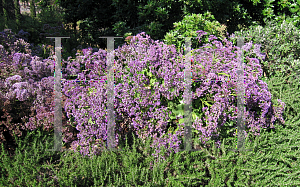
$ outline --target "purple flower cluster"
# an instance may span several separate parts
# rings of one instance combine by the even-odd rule
[[[142,140],[149,138],[153,140],[151,146],[157,149],[153,155],[157,158],[162,146],[167,149],[167,156],[172,151],[178,152],[184,130],[184,124],[178,122],[175,127],[176,130],[171,130],[170,116],[174,114],[174,106],[179,105],[183,98],[182,94],[185,88],[184,73],[184,56],[177,53],[176,48],[157,41],[151,40],[149,36],[141,33],[136,36],[132,37],[130,43],[115,50],[114,69],[115,84],[114,89],[115,98],[114,102],[116,122],[116,144],[121,139],[120,132],[126,128],[130,128]],[[26,42],[23,43],[25,53],[8,44],[6,47],[0,43],[0,94],[1,100],[0,141],[5,141],[3,131],[14,129],[21,135],[20,129],[27,130],[33,130],[40,126],[47,130],[53,129],[54,123],[54,61],[52,56],[45,60],[31,55]],[[63,125],[70,128],[63,129],[65,143],[72,143],[72,147],[85,155],[98,154],[97,146],[105,146],[107,138],[107,86],[106,82],[107,74],[106,65],[107,52],[101,49],[97,52],[92,53],[92,48],[82,50],[74,60],[63,61],[64,65],[62,77],[67,80],[70,75],[78,75],[78,80],[96,80],[87,82],[66,81],[62,83],[63,87]],[[234,46],[225,39],[220,43],[212,34],[209,39],[209,43],[198,49],[193,50],[192,57],[192,78],[196,80],[192,84],[192,97],[193,119],[192,128],[198,132],[199,139],[204,143],[214,137],[218,138],[223,127],[237,118],[237,92],[237,71],[238,63],[237,56],[239,48]],[[270,127],[274,128],[274,124],[278,118],[284,124],[282,116],[285,104],[278,99],[278,105],[271,103],[271,95],[266,84],[258,78],[263,75],[258,59],[263,59],[265,55],[260,53],[258,45],[248,43],[243,46],[245,61],[245,104],[246,108],[245,119],[247,129],[258,135],[261,128]],[[128,126],[121,126],[123,116],[127,116],[130,120]],[[0,37],[0,41],[9,41],[8,36]],[[206,33],[198,30],[200,40]],[[177,114],[176,119],[181,119],[184,117]],[[75,122],[66,122],[67,118]],[[75,130],[78,132],[74,138]],[[95,140],[97,145],[92,145]]]
[[[20,35],[15,35],[10,29],[6,29],[2,32],[0,32],[0,43],[8,53],[8,54],[12,54],[17,52],[21,52],[29,54],[31,54],[31,49],[29,49],[30,45],[30,44],[26,42],[27,40],[27,38],[23,36],[29,35],[30,34],[22,31],[21,29],[20,33],[19,31]]]
[[[16,135],[21,136],[23,131],[36,129],[40,126],[47,130],[53,129],[54,124],[53,120],[54,102],[54,95],[53,91],[54,85],[54,60],[48,59],[42,60],[40,57],[32,56],[29,44],[18,38],[10,31],[5,31],[0,33],[0,104],[1,108],[0,113],[0,142],[6,141],[4,134],[7,130],[12,137],[15,130]],[[66,123],[65,115],[63,116],[64,124]]]
[[[174,46],[168,46],[160,42],[151,40],[149,36],[141,33],[131,39],[131,43],[118,48],[115,52],[115,85],[114,89],[115,99],[114,103],[117,121],[125,113],[132,119],[130,128],[134,129],[137,136],[142,139],[153,138],[152,147],[158,148],[155,157],[159,153],[159,149],[162,145],[170,151],[178,152],[180,142],[179,138],[183,135],[184,124],[174,132],[167,135],[169,115],[173,112],[168,106],[168,101],[181,101],[184,88],[184,56],[177,53]],[[212,105],[203,104],[199,113],[199,106],[193,106],[193,110],[197,116],[192,125],[200,133],[199,138],[204,143],[211,138],[220,134],[220,127],[237,118],[236,96],[237,82],[237,70],[239,62],[236,57],[239,49],[225,39],[221,42],[217,41],[215,37],[211,36],[208,43],[199,49],[193,51],[192,62],[193,78],[198,80],[193,83],[193,103],[203,103],[203,97],[211,95]],[[80,152],[86,155],[96,153],[96,149],[88,149],[94,139],[102,139],[102,145],[107,138],[106,126],[107,122],[106,113],[107,94],[105,82],[100,82],[82,83],[83,84],[67,82],[64,85],[63,91],[68,98],[65,107],[68,117],[74,116],[77,123],[76,129],[81,132],[76,136],[80,139],[73,142],[74,147],[80,146]],[[273,127],[273,123],[278,119],[284,124],[282,114],[285,104],[278,99],[279,105],[275,107],[271,102],[271,95],[266,84],[258,78],[262,76],[262,72],[258,58],[248,58],[255,55],[261,58],[265,57],[259,51],[259,46],[248,43],[242,48],[250,55],[245,57],[245,71],[246,105],[247,109],[245,115],[246,127],[257,134],[262,127]],[[78,75],[80,80],[105,80],[106,57],[107,51],[101,50],[92,54],[92,48],[83,50],[83,54],[67,65],[68,73],[78,73],[82,63],[86,66],[86,71]],[[199,31],[199,41],[205,32]],[[120,134],[116,134],[116,143]],[[89,92],[93,87],[94,93]],[[117,129],[121,129],[117,123]]]

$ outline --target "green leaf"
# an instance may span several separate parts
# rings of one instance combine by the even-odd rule
[[[219,75],[225,75],[229,77],[231,77],[231,76],[225,73],[216,73]]]
[[[180,104],[178,105],[177,105],[175,109],[172,109],[172,112],[178,116],[183,116],[184,114],[184,104]]]
[[[180,124],[184,123],[184,118],[177,120],[179,121],[179,125]]]

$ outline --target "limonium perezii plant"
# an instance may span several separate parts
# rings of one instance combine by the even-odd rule
[[[44,130],[49,131],[53,129],[54,123],[54,76],[53,78],[55,64],[53,51],[51,51],[49,58],[43,59],[35,55],[30,48],[30,45],[23,39],[19,37],[9,30],[5,30],[4,32],[0,32],[0,130],[0,143],[4,142],[10,137],[4,134],[7,133],[12,137],[14,132],[16,136],[21,136],[24,131],[33,130],[42,126]],[[66,126],[67,121],[65,115],[63,115],[63,124]],[[26,35],[28,34],[20,32],[18,34]],[[62,131],[68,131],[67,127]],[[64,94],[62,99],[65,99]]]
[[[115,99],[114,103],[117,121],[126,113],[132,120],[131,127],[139,138],[145,140],[149,137],[153,139],[151,146],[157,149],[153,155],[157,157],[163,145],[167,150],[167,156],[172,151],[178,152],[184,130],[183,116],[176,113],[183,104],[184,80],[184,56],[177,52],[174,45],[167,45],[161,42],[152,40],[143,32],[132,38],[130,43],[115,50],[115,85],[114,89]],[[216,36],[210,35],[209,43],[198,49],[194,49],[192,55],[192,79],[197,80],[192,83],[192,97],[193,135],[198,136],[204,145],[210,138],[215,138],[219,148],[220,144],[219,135],[226,129],[234,129],[237,116],[237,85],[237,69],[238,65],[237,54],[240,48],[233,45],[225,39],[221,42],[216,40]],[[103,146],[107,138],[106,126],[107,122],[106,115],[107,91],[105,81],[84,83],[64,82],[63,91],[68,98],[65,104],[65,109],[69,118],[74,117],[77,124],[76,129],[81,132],[77,134],[78,140],[72,142],[73,149],[78,150],[85,155],[91,155],[99,153],[96,144]],[[284,124],[282,114],[285,104],[280,99],[277,104],[271,103],[271,96],[267,84],[258,79],[262,76],[262,70],[258,60],[263,60],[264,56],[259,50],[260,46],[248,43],[241,48],[245,51],[245,66],[244,70],[246,94],[245,102],[246,110],[245,116],[246,128],[258,135],[261,128],[269,127],[274,128],[274,123],[277,119]],[[101,50],[92,54],[92,48],[82,50],[83,53],[74,60],[69,61],[63,77],[69,74],[78,74],[78,80],[105,80],[106,62],[107,51]],[[171,116],[175,116],[179,121],[174,128],[170,122]],[[206,33],[202,31],[197,31],[199,42]],[[117,144],[120,137],[117,132],[116,137]],[[121,127],[117,126],[117,130],[121,130]],[[85,70],[81,72],[83,65]],[[254,56],[258,58],[249,58]]]

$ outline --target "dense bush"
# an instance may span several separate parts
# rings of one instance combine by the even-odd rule
[[[299,98],[297,90],[299,89],[300,79],[300,44],[299,46],[300,34],[299,29],[296,28],[292,22],[283,20],[284,21],[276,22],[282,18],[278,17],[275,21],[271,21],[264,27],[259,26],[251,27],[247,30],[243,30],[235,32],[235,35],[250,37],[245,39],[246,42],[253,42],[261,45],[261,51],[266,54],[265,60],[261,61],[260,64],[264,72],[264,77],[269,83],[270,91],[274,99],[285,99],[284,95],[287,94],[289,98],[293,98],[297,100]],[[293,123],[299,118],[297,110],[299,108],[298,104],[299,103],[289,99],[284,101],[286,103],[285,114],[285,119],[292,117],[294,118]],[[231,38],[230,40],[235,43],[237,39]],[[283,90],[279,87],[284,87]]]
[[[115,60],[115,97],[117,128],[118,132],[129,127],[140,139],[153,138],[152,146],[157,148],[156,157],[161,146],[177,151],[182,141],[183,130],[182,95],[184,88],[183,76],[184,64],[184,56],[177,53],[175,46],[166,45],[161,42],[151,40],[149,36],[143,37],[144,33],[131,38],[129,45],[125,45],[115,50],[116,55]],[[30,54],[20,53],[18,45],[8,48],[10,54],[2,47],[1,76],[1,87],[3,107],[1,109],[2,114],[1,127],[11,134],[16,131],[19,136],[22,130],[33,130],[42,126],[44,130],[51,130],[53,126],[54,102],[53,86],[54,60],[49,58],[42,61],[36,56],[32,57],[27,47],[23,49]],[[192,60],[193,78],[204,82],[196,82],[192,83],[193,101],[193,135],[199,138],[203,143],[212,138],[216,138],[220,135],[232,135],[236,108],[235,90],[236,82],[213,82],[209,80],[226,80],[229,76],[230,80],[236,80],[237,75],[235,71],[238,63],[235,57],[238,49],[225,39],[221,42],[215,41],[216,37],[212,35],[208,40],[209,44],[194,50]],[[70,121],[66,122],[66,118],[63,114],[63,125],[70,127],[63,130],[65,134],[64,142],[72,143],[73,150],[78,150],[85,155],[99,153],[98,147],[104,146],[107,137],[105,113],[105,103],[107,103],[105,83],[101,82],[81,83],[64,82],[63,87],[63,93],[64,108]],[[273,127],[273,123],[278,119],[283,122],[281,115],[284,105],[279,99],[277,107],[271,103],[271,96],[265,83],[259,79],[262,73],[258,59],[246,57],[245,77],[246,97],[246,107],[247,111],[245,115],[248,129],[258,135],[257,131],[264,127]],[[92,54],[92,48],[82,50],[81,55],[74,60],[63,61],[63,78],[67,79],[72,74],[78,75],[77,79],[100,80],[105,79],[106,73],[106,51],[102,50]],[[249,56],[256,56],[260,59],[264,57],[259,51],[259,46],[248,43],[243,48]],[[74,139],[74,127],[76,127],[78,140]],[[205,32],[198,31],[200,41]],[[116,133],[116,140],[118,144],[120,133]],[[125,120],[130,120],[123,126],[119,125]],[[2,133],[2,142],[5,138]],[[177,123],[171,123],[179,119]],[[91,150],[91,144],[95,145]],[[29,45],[23,42],[25,46]],[[20,114],[16,116],[12,114]]]
[[[284,75],[288,75],[292,72],[300,71],[300,64],[298,63],[300,52],[300,47],[299,43],[300,39],[300,32],[292,23],[288,23],[284,20],[281,25],[274,21],[269,21],[265,27],[259,26],[252,26],[247,30],[243,30],[235,32],[234,35],[239,36],[249,37],[250,38],[245,38],[245,42],[252,42],[261,45],[261,51],[266,54],[266,58],[262,61],[261,65],[264,72],[264,76],[269,78],[273,76],[278,72],[280,72]],[[236,44],[236,37],[229,40]]]
[[[210,35],[214,35],[220,39],[221,40],[225,38],[226,30],[226,26],[219,23],[210,12],[207,12],[202,15],[203,14],[194,14],[185,16],[182,21],[174,23],[174,29],[169,32],[165,35],[164,43],[168,44],[169,45],[174,44],[179,52],[180,47],[184,47],[184,39],[176,38],[179,37],[196,37],[197,35],[196,31],[201,30],[207,32],[207,37],[203,38],[202,42],[200,43],[196,39],[196,38],[191,39],[192,43],[192,49],[194,49],[198,48],[204,44],[208,42],[208,36]]]
[[[163,147],[178,151],[183,133],[182,115],[179,114],[182,106],[184,86],[183,72],[184,68],[184,57],[176,51],[175,47],[152,41],[148,35],[144,38],[145,32],[131,38],[131,43],[118,48],[115,52],[115,103],[117,121],[124,115],[131,117],[131,123],[128,128],[132,129],[140,139],[153,138],[152,146],[157,148]],[[236,80],[237,76],[236,70],[238,61],[235,57],[238,49],[225,39],[222,41],[226,44],[223,46],[221,42],[215,41],[216,37],[211,35],[208,41],[214,45],[208,44],[194,51],[195,54],[192,59],[193,78],[197,79],[201,77],[203,82],[196,82],[192,83],[193,101],[193,119],[197,121],[193,122],[194,134],[204,143],[211,138],[215,138],[220,134],[228,133],[233,134],[234,123],[233,121],[236,117],[236,95],[235,91],[236,83],[232,81],[214,82],[209,80]],[[107,137],[106,132],[105,103],[107,103],[105,83],[101,82],[94,83],[82,83],[79,87],[78,83],[65,83],[63,90],[68,99],[66,102],[65,109],[69,118],[73,115],[76,127],[80,132],[77,136],[79,140],[72,143],[73,147],[85,155],[98,153],[97,145],[104,145]],[[277,118],[284,124],[284,120],[281,116],[285,104],[278,100],[279,105],[271,104],[271,95],[266,84],[258,78],[263,75],[258,59],[246,57],[245,77],[246,99],[246,127],[257,135],[261,128],[272,127]],[[67,65],[67,72],[64,76],[71,73],[78,73],[79,80],[89,79],[100,80],[104,78],[106,65],[105,63],[106,51],[101,50],[91,55],[91,48],[83,50],[83,54]],[[263,54],[259,53],[259,46],[248,43],[242,48],[250,55],[263,58]],[[171,119],[180,119],[178,123],[171,125]],[[79,73],[83,64],[88,71]],[[199,32],[199,42],[202,35],[207,33]],[[116,139],[117,143],[119,137],[117,133]],[[118,124],[117,129],[121,130]],[[160,151],[157,149],[156,155]],[[169,134],[165,133],[170,130]]]
[[[1,99],[0,122],[0,141],[1,143],[11,139],[14,133],[19,136],[28,130],[33,130],[40,126],[42,126],[44,130],[49,130],[53,129],[53,120],[54,98],[53,88],[54,76],[54,59],[52,55],[51,59],[43,59],[32,54],[29,48],[29,44],[22,39],[18,39],[12,32],[6,31],[0,33],[0,63],[1,72],[0,77],[0,95]],[[64,120],[65,123],[65,116],[63,116]]]

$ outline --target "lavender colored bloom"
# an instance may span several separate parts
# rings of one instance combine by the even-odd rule
[[[218,39],[216,36],[212,35],[210,35],[208,41],[211,42],[211,40],[215,40]]]
[[[22,54],[20,53],[15,53],[13,57],[13,61],[15,61],[15,63],[19,64],[17,63],[19,63],[22,56]]]
[[[147,138],[154,138],[151,147],[158,148],[154,154],[158,156],[160,147],[167,147],[167,155],[172,151],[178,151],[181,143],[180,138],[183,134],[184,124],[178,124],[178,128],[175,132],[167,133],[167,122],[172,111],[170,107],[162,105],[163,101],[177,100],[184,91],[184,61],[183,55],[177,53],[175,47],[168,46],[160,42],[151,40],[149,36],[142,33],[133,38],[131,43],[115,50],[117,59],[114,65],[115,71],[114,100],[113,100],[116,116],[127,115],[128,125],[143,141]],[[238,76],[236,72],[237,65],[236,52],[237,48],[227,41],[223,41],[224,45],[212,35],[209,40],[213,44],[208,44],[204,47],[194,50],[193,55],[194,65],[193,78],[200,78],[200,82],[195,82],[196,91],[192,95],[193,102],[198,101],[204,116],[197,116],[192,125],[199,133],[199,139],[204,143],[210,139],[218,136],[218,130],[229,121],[236,119],[236,107],[234,107],[236,88],[236,82],[227,82],[223,80],[236,80]],[[63,82],[62,90],[66,99],[63,106],[68,118],[74,118],[75,126],[78,131],[77,140],[73,140],[74,150],[78,148],[82,154],[90,156],[97,152],[96,147],[91,142],[95,139],[102,139],[102,143],[107,142],[107,104],[108,86],[105,80],[107,78],[106,51],[100,49],[97,53],[92,53],[91,49],[83,49],[82,54],[78,53],[74,61],[64,62],[67,68],[63,68],[63,77],[67,77],[70,73],[78,75],[78,79],[97,80],[101,79],[105,81],[95,83],[75,82]],[[247,105],[251,109],[256,107],[260,109],[260,115],[247,111],[246,116],[247,127],[254,131],[268,125],[278,119],[282,120],[281,114],[285,103],[274,109],[276,116],[271,112],[270,97],[266,84],[258,80],[262,73],[258,58],[245,58],[247,62],[245,66],[245,82],[247,89]],[[53,86],[54,80],[53,76],[54,62],[49,59],[45,61],[40,61],[35,58],[30,58],[30,67],[24,69],[22,77],[26,75],[26,80],[37,81],[35,88],[36,99],[34,105],[39,106],[37,117],[29,119],[28,128],[34,128],[34,123],[52,115],[49,111],[54,102],[45,102],[46,98],[53,98]],[[21,99],[25,99],[29,89],[21,84],[15,84],[17,96]],[[262,120],[268,115],[272,117],[272,122]],[[245,49],[251,51],[253,45],[249,43]],[[199,30],[199,38],[206,33]],[[116,143],[121,137],[117,132],[116,137]],[[84,66],[87,71],[81,72],[80,67]],[[70,140],[70,136],[63,139]],[[177,120],[183,117],[176,116]],[[215,140],[218,145],[221,141]],[[20,78],[15,78],[20,82]]]
[[[14,81],[21,81],[22,79],[23,78],[19,75],[14,75],[14,76],[7,78],[5,82],[6,82],[7,85],[11,85],[11,82]]]

